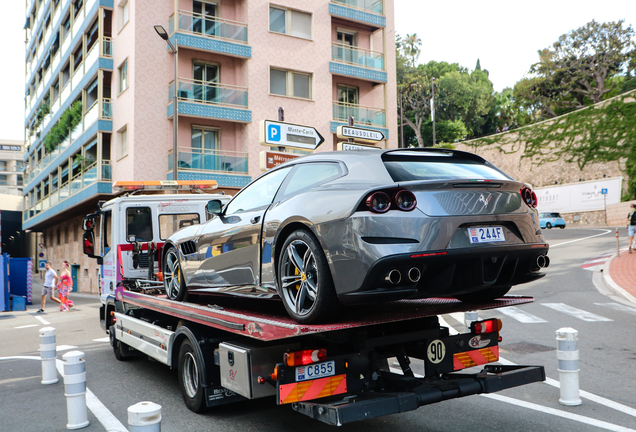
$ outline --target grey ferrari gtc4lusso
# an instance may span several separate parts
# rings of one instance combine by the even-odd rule
[[[506,294],[512,286],[536,280],[546,275],[539,270],[549,265],[548,248],[540,229],[534,192],[476,154],[442,149],[400,149],[350,152],[325,152],[297,158],[265,173],[244,188],[224,207],[219,200],[207,204],[212,217],[205,223],[184,228],[166,240],[161,259],[166,294],[171,300],[184,300],[187,294],[218,294],[266,298],[279,297],[291,317],[299,323],[316,323],[334,319],[348,305],[416,298],[453,297],[468,302],[498,298]]]

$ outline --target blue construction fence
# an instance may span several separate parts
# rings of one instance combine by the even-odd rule
[[[5,253],[0,255],[0,312],[25,310],[27,304],[32,304],[32,286],[33,264],[31,258],[14,258]]]

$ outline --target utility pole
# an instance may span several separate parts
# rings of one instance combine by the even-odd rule
[[[434,95],[434,83],[435,79],[433,76],[431,84],[431,89],[432,93],[431,94],[431,112],[432,126],[432,130],[433,146],[435,146],[436,142],[435,121],[435,116]]]

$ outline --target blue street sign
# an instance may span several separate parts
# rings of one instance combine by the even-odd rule
[[[281,138],[281,129],[280,125],[272,124],[268,124],[267,132],[268,140],[274,142],[280,142]]]
[[[601,193],[601,194],[605,195],[608,194],[608,189],[606,188],[602,188]]]

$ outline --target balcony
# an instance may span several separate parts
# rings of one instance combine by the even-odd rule
[[[189,79],[180,78],[178,82],[178,114],[187,116],[209,118],[247,123],[251,121],[251,111],[247,110],[248,102],[247,88],[224,84],[212,83]],[[167,115],[169,119],[173,114],[172,100],[174,92],[174,81],[169,84],[168,98],[169,102]]]
[[[169,30],[172,40],[176,39],[177,45],[198,50],[218,53],[241,58],[251,58],[251,48],[247,43],[247,24],[216,17],[209,17],[188,11],[178,10],[178,29],[174,25],[174,15],[170,16]]]
[[[330,63],[330,73],[337,75],[352,77],[374,82],[377,83],[386,83],[388,80],[387,74],[384,70],[384,57],[383,53],[377,52],[333,42],[332,45],[332,61]]]
[[[333,116],[334,120],[342,121],[346,122],[350,116],[354,117],[355,124],[380,127],[386,126],[386,115],[384,109],[367,107],[361,105],[338,102],[333,102]]]
[[[384,7],[383,0],[331,0],[329,7],[329,14],[336,17],[371,25],[377,28],[386,27],[386,18],[384,15]]]
[[[248,173],[248,154],[245,152],[238,152],[222,150],[216,150],[200,149],[189,147],[180,147],[178,159],[180,180],[216,180],[221,187],[243,187],[252,180]],[[172,179],[173,161],[171,149],[168,154],[168,179]]]

